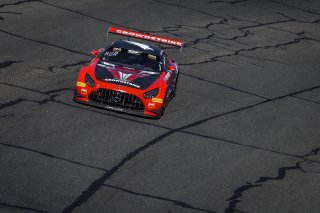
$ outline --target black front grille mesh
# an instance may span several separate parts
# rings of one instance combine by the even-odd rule
[[[92,101],[103,104],[111,106],[120,107],[125,109],[138,110],[144,110],[144,106],[140,98],[134,95],[122,92],[112,90],[102,89],[101,88],[96,90],[89,95],[89,99]]]

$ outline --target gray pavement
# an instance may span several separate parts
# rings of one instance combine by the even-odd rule
[[[266,213],[275,212],[320,213],[320,3],[316,0],[275,0],[271,1],[255,0],[224,0],[182,1],[156,0],[134,1],[71,0],[67,1],[49,0],[0,0],[0,212],[110,212],[114,213],[133,212],[227,212]],[[181,66],[178,95],[169,104],[164,116],[159,120],[154,120],[121,114],[79,104],[72,101],[75,82],[79,69],[91,60],[90,51],[102,47],[117,38],[112,35],[107,41],[106,32],[110,25],[128,28],[183,40],[187,43],[181,53],[172,47],[166,50]]]

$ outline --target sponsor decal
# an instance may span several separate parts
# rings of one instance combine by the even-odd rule
[[[104,62],[99,62],[96,66],[95,74],[97,79],[108,83],[117,84],[122,86],[126,86],[131,87],[137,89],[144,89],[152,84],[157,78],[160,74],[159,72],[155,72],[151,71],[136,69],[128,67],[123,66],[119,66],[112,64]]]
[[[78,82],[77,81],[76,86],[83,87],[87,86],[86,85],[86,84],[82,82]]]
[[[80,88],[82,89],[80,90],[82,94],[87,94],[87,89],[84,88]]]
[[[105,107],[105,108],[118,111],[123,111],[124,109],[118,107],[106,106]]]
[[[113,50],[115,52],[121,52],[121,48],[114,47]]]
[[[96,65],[98,65],[98,66],[106,68],[106,67],[110,67],[114,68],[116,66],[114,64],[106,62],[102,62]]]
[[[115,56],[119,55],[118,54],[118,52],[111,52],[107,51],[105,54],[105,55],[110,57]]]
[[[152,102],[159,103],[163,103],[163,99],[157,98],[152,98]]]
[[[148,58],[152,60],[156,60],[156,56],[151,54],[148,54]]]
[[[153,35],[141,33],[129,30],[122,29],[113,27],[110,27],[108,31],[109,32],[124,35],[142,39],[158,42],[182,47],[183,45],[183,41],[171,39]],[[147,47],[144,48],[150,47],[146,45]]]
[[[148,107],[151,108],[155,108],[155,103],[148,103]]]
[[[138,46],[143,49],[146,50],[152,50],[153,52],[153,50],[150,46],[136,42],[130,41],[125,41],[128,43],[132,44],[136,46]]]
[[[130,83],[132,82],[125,81],[118,79],[105,79],[105,81],[117,83],[125,84],[133,87],[140,88],[140,86],[136,84]]]
[[[128,50],[128,53],[136,55],[140,55],[141,53],[141,52],[134,50]]]

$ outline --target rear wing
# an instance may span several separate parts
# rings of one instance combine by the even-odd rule
[[[180,51],[181,51],[184,43],[182,40],[177,40],[154,35],[143,33],[138,32],[130,30],[118,28],[111,26],[108,29],[108,34],[111,33],[127,36],[150,41],[166,44],[180,47]]]

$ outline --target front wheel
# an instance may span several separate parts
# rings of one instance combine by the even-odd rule
[[[159,117],[163,116],[164,112],[166,108],[167,101],[168,97],[167,98],[168,91],[168,89],[165,94],[163,103],[161,111],[159,114],[158,118],[161,118]]]
[[[179,73],[178,72],[177,76],[174,89],[173,93],[173,97],[175,97],[177,92],[177,85],[179,77]]]

